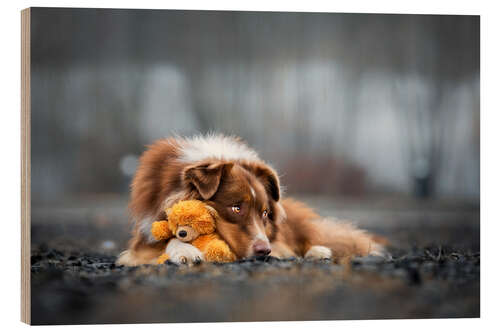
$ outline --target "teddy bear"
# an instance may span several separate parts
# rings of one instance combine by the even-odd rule
[[[183,242],[187,242],[196,247],[201,251],[206,261],[213,262],[230,262],[236,260],[236,256],[231,250],[228,245],[215,231],[215,219],[217,215],[215,209],[198,200],[185,200],[177,203],[166,211],[167,220],[157,221],[153,222],[151,231],[156,240],[167,240],[174,237]],[[165,252],[157,259],[157,263],[161,264],[170,258]]]

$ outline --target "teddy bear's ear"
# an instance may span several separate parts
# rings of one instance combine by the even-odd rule
[[[169,228],[168,223],[168,222],[164,220],[162,221],[156,221],[152,223],[151,232],[152,234],[156,240],[162,240],[172,238],[173,234]]]
[[[218,213],[216,209],[208,205],[205,205],[206,208],[210,214],[214,219],[217,219],[219,217]]]
[[[206,200],[210,199],[217,191],[222,177],[230,171],[233,166],[233,163],[223,163],[207,163],[189,166],[183,171],[183,179],[186,184],[194,187],[200,194],[203,199]]]

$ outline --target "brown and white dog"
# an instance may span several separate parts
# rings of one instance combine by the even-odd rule
[[[157,141],[143,154],[131,186],[131,199],[129,207],[135,225],[128,249],[119,256],[117,264],[134,265],[153,263],[165,250],[173,262],[188,263],[203,260],[203,254],[193,246],[175,239],[157,242],[152,236],[150,230],[153,221],[165,219],[165,210],[180,200],[193,199],[203,200],[217,212],[217,231],[239,258],[258,256],[328,258],[336,260],[353,256],[383,253],[383,246],[376,242],[375,237],[347,223],[322,218],[304,204],[291,199],[282,199],[279,178],[275,170],[259,158],[257,154],[238,138],[219,135],[211,135],[189,138],[170,138]]]

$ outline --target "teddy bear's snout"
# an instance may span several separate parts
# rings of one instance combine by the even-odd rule
[[[199,236],[199,233],[193,228],[189,226],[179,226],[175,234],[178,239],[183,242],[189,242],[195,239]]]

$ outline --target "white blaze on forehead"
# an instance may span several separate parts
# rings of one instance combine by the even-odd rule
[[[268,242],[268,239],[265,233],[265,232],[257,222],[255,219],[253,222],[253,225],[256,231],[256,235],[254,236],[254,240],[262,240]]]
[[[256,197],[256,193],[252,186],[250,186],[251,196],[252,194],[253,199],[257,198]]]
[[[261,233],[259,233],[255,238],[255,240],[262,240],[267,242],[268,240],[267,236],[265,234]]]
[[[264,230],[260,227],[256,220],[253,220],[253,224],[252,225],[255,233],[252,240],[249,245],[248,249],[247,250],[246,256],[250,257],[250,256],[254,255],[253,246],[256,241],[260,240],[269,243],[269,241],[266,235]]]
[[[214,158],[226,160],[241,160],[260,161],[260,160],[256,152],[245,144],[239,141],[234,137],[226,136],[219,134],[213,134],[215,135],[197,136],[181,141],[181,153],[180,160],[184,162],[195,162],[210,158]]]

